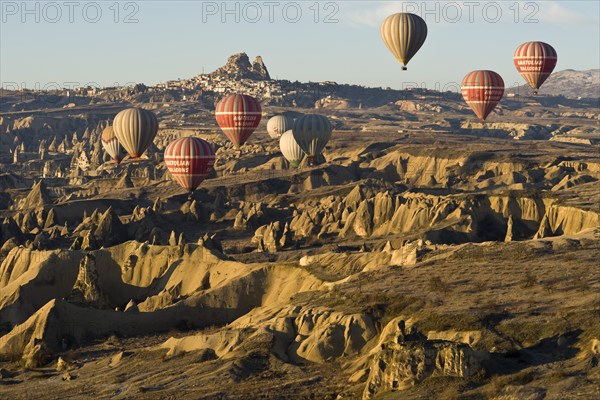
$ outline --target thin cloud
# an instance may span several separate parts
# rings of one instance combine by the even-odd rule
[[[549,2],[541,2],[537,3],[540,8],[538,13],[533,17],[543,23],[547,23],[564,26],[593,27],[598,27],[599,20],[592,18],[590,14],[598,15],[595,13],[585,14],[569,8],[555,1]]]

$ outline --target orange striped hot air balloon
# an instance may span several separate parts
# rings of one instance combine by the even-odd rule
[[[420,16],[410,13],[397,13],[387,17],[382,24],[380,30],[381,36],[384,42],[387,47],[403,66],[401,70],[407,70],[406,66],[411,59],[423,45],[426,39],[428,31],[426,23]]]
[[[257,99],[248,95],[232,94],[223,98],[216,106],[215,115],[218,125],[233,144],[237,148],[243,145],[248,139],[260,123],[262,113],[261,106]]]
[[[166,147],[164,154],[165,163],[174,179],[185,189],[191,192],[197,188],[208,175],[213,168],[215,160],[215,153],[212,147],[209,143],[202,139],[194,137],[186,137],[175,140]]]
[[[140,158],[153,141],[158,131],[158,122],[155,115],[150,111],[140,108],[129,108],[118,113],[113,120],[113,129],[116,137],[121,144],[132,158]]]
[[[487,117],[493,110],[502,98],[504,93],[504,82],[501,76],[494,71],[484,70],[477,70],[469,73],[465,76],[462,82],[461,89],[463,97],[466,102],[480,119],[484,122]]]
[[[541,85],[545,82],[555,68],[557,61],[557,54],[554,48],[550,45],[543,42],[534,41],[521,44],[514,53],[514,64],[518,71],[528,83],[530,87],[534,89],[534,94],[536,94]]]
[[[116,164],[120,163],[124,157],[124,151],[118,140],[114,134],[114,132],[111,126],[107,126],[103,131],[101,137],[101,142],[105,151],[109,154]]]

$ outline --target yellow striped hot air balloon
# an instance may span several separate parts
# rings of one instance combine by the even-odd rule
[[[294,138],[300,147],[306,154],[310,162],[312,163],[315,157],[321,153],[330,139],[333,128],[329,120],[325,116],[316,114],[306,114],[296,120],[293,127],[293,134]]]
[[[296,168],[300,164],[304,157],[305,153],[296,141],[293,134],[293,130],[287,130],[280,138],[280,149],[283,155],[288,161],[292,167]]]
[[[120,163],[124,157],[124,151],[118,140],[114,134],[113,128],[111,126],[107,126],[103,131],[101,137],[101,142],[105,151],[109,154],[116,164]]]
[[[396,13],[386,18],[382,24],[380,30],[382,38],[386,46],[392,53],[403,65],[402,69],[406,71],[408,63],[423,45],[426,39],[428,30],[425,21],[417,15],[410,13]]]
[[[132,158],[140,158],[153,141],[158,131],[158,122],[155,115],[150,111],[140,108],[129,108],[118,113],[113,120],[113,130],[118,140]]]

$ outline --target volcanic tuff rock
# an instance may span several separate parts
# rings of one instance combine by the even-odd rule
[[[100,247],[97,240],[90,230],[83,237],[80,248],[87,251],[90,250],[94,250]],[[73,245],[75,245],[75,241],[74,240]]]
[[[134,184],[131,178],[129,170],[126,170],[121,177],[118,182],[117,182],[115,187],[120,189],[129,188],[133,188]]]
[[[13,218],[7,218],[2,219],[4,220],[0,224],[0,241],[5,240],[12,238],[19,242],[23,239],[23,234],[21,230],[18,225]]]
[[[556,134],[562,133],[558,124],[551,124],[545,125],[525,123],[488,122],[484,127],[480,122],[466,121],[461,123],[461,129],[469,130],[487,135],[497,134],[500,137],[517,139],[518,140],[528,139],[537,140],[544,140],[552,138]]]
[[[49,191],[45,183],[41,179],[33,186],[30,192],[21,204],[21,209],[31,209],[42,208],[46,204],[51,204],[52,201],[50,195]]]
[[[271,79],[267,69],[261,57],[258,55],[252,65],[246,53],[239,53],[229,57],[227,63],[210,74],[212,78],[233,79],[269,80]]]
[[[259,251],[264,252],[276,252],[283,248],[287,244],[289,243],[289,230],[283,230],[281,222],[278,221],[262,226],[257,229],[251,242],[257,243]]]
[[[331,359],[344,356],[355,355],[361,351],[367,343],[378,334],[371,318],[363,314],[348,314],[324,308],[306,308],[287,306],[282,308],[276,307],[266,307],[258,308],[230,324],[230,329],[212,334],[203,333],[176,339],[171,338],[159,347],[169,349],[167,357],[201,349],[212,349],[218,357],[229,357],[244,348],[258,333],[271,332],[275,335],[269,349],[281,359],[296,363],[304,363],[308,362],[323,363]],[[281,290],[286,290],[285,285]]]
[[[380,391],[399,390],[406,389],[420,382],[427,377],[469,377],[480,371],[479,357],[468,345],[449,341],[408,341],[397,343],[393,342],[384,344],[379,352],[375,355],[371,364],[369,377],[363,395],[363,399],[370,399]]]
[[[200,396],[308,398],[360,398],[368,385],[375,397],[444,398],[446,389],[455,389],[459,397],[488,398],[510,394],[496,387],[522,385],[512,398],[523,398],[533,386],[543,386],[546,398],[557,398],[567,384],[583,398],[597,398],[598,333],[593,313],[598,283],[593,274],[598,254],[600,160],[593,140],[598,140],[596,103],[545,97],[520,103],[506,97],[490,119],[487,138],[481,131],[460,96],[420,90],[371,89],[328,82],[303,83],[268,79],[263,63],[235,57],[219,76],[200,75],[191,80],[171,81],[153,87],[107,88],[101,93],[72,100],[74,108],[45,110],[39,101],[0,103],[0,311],[0,354],[34,367],[81,352],[87,355],[76,362],[77,373],[69,383],[54,375],[43,382],[46,398],[93,391],[96,397],[180,397],[193,390]],[[337,127],[320,163],[291,170],[280,154],[278,143],[265,135],[264,121],[240,152],[217,130],[213,116],[213,100],[229,92],[242,92],[261,98],[266,117],[284,112],[289,104],[307,105],[293,114],[313,113],[316,103]],[[155,110],[162,129],[144,159],[101,164],[99,135],[118,109],[143,104]],[[215,170],[191,196],[173,182],[160,155],[168,143],[181,136],[200,136],[214,144],[218,155]],[[1,398],[35,397],[41,371],[18,370],[20,385],[0,385]],[[586,145],[541,141],[501,140],[488,136],[587,139]],[[46,200],[41,189],[27,200],[32,209],[19,206],[41,175],[48,187]],[[478,354],[488,354],[485,376],[477,374]],[[553,376],[553,367],[564,363],[567,374]],[[257,74],[262,80],[229,78]],[[0,367],[11,369],[13,364],[0,360]],[[404,393],[382,393],[403,387]]]
[[[99,219],[98,225],[94,231],[94,235],[99,242],[106,246],[117,244],[121,242],[126,235],[123,234],[123,226],[119,218],[110,206]]]
[[[92,254],[88,253],[83,258],[80,263],[79,272],[71,293],[67,299],[72,302],[78,304],[88,304],[88,305],[100,308],[105,308],[109,306],[109,303],[100,285],[98,271],[96,267],[96,259]]]

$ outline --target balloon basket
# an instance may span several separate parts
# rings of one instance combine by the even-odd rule
[[[407,67],[406,66],[402,66],[402,71],[407,71]]]

